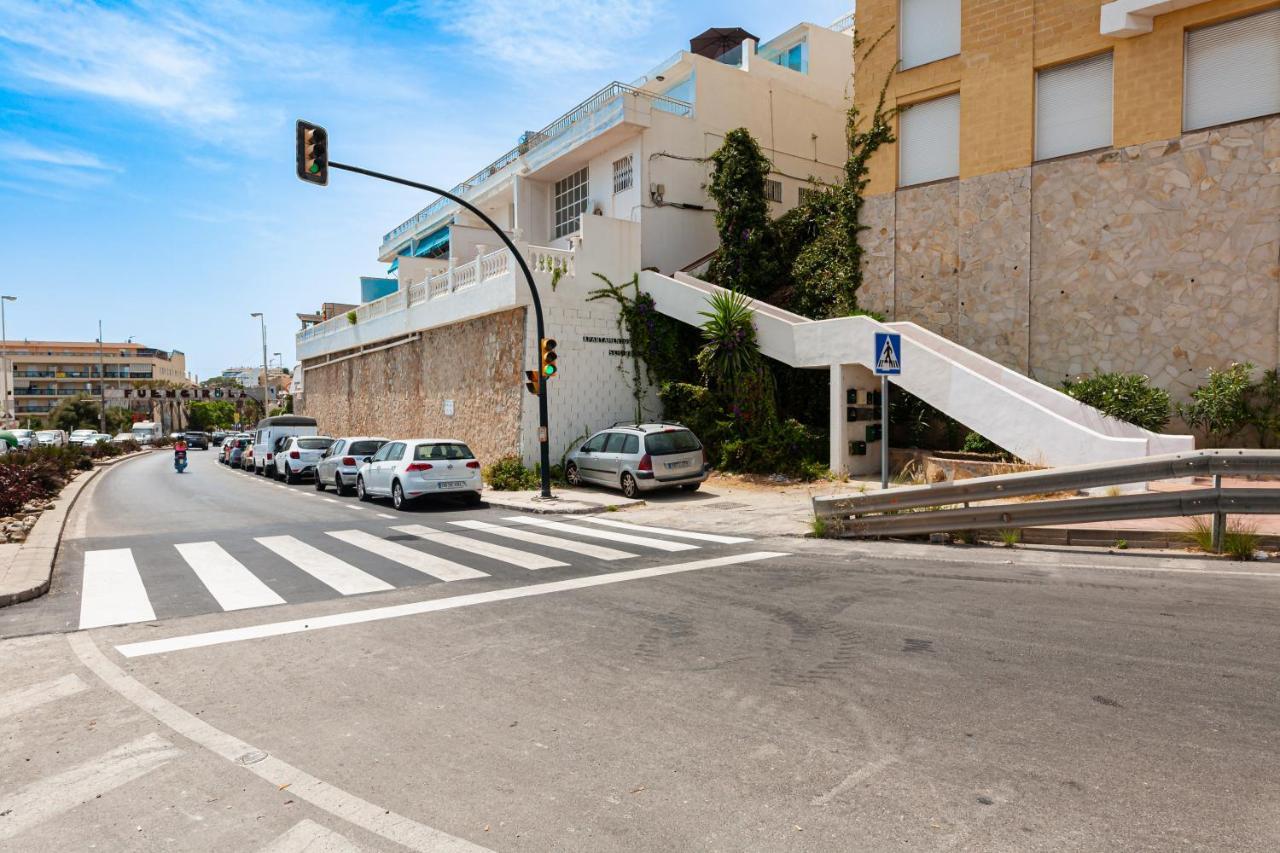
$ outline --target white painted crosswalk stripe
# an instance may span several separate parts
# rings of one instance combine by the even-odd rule
[[[728,536],[668,528],[639,525],[596,516],[585,516],[582,521],[637,533],[654,534],[724,544],[737,544],[751,542],[751,538]]]
[[[0,719],[21,714],[26,711],[52,701],[76,694],[87,689],[87,685],[76,674],[69,674],[60,678],[29,686],[0,695]]]
[[[327,535],[443,581],[452,581],[475,578],[488,577],[487,573],[387,540],[366,532],[357,530],[327,531]]]
[[[394,589],[392,585],[291,536],[258,537],[256,541],[300,569],[343,595],[366,593]]]
[[[181,755],[181,751],[156,734],[149,734],[92,760],[27,785],[11,793],[0,794],[0,810],[4,816],[0,821],[0,841],[4,841],[141,777]]]
[[[523,529],[511,528],[476,520],[459,520],[450,523],[457,526],[552,549],[566,551],[607,561],[611,561],[636,557],[636,554],[606,547],[543,534]]]
[[[178,551],[220,606],[226,611],[283,604],[282,598],[215,542],[198,542],[174,545]]]
[[[81,606],[80,629],[153,620],[155,615],[131,551],[127,549],[87,551],[85,556]]]
[[[431,542],[477,554],[496,560],[532,570],[565,566],[569,564],[538,554],[507,547],[415,524],[391,527],[394,530],[409,534]]]
[[[308,819],[304,819],[261,849],[258,853],[360,853],[360,849],[343,836]]]
[[[507,517],[506,520],[556,531],[656,549],[668,552],[684,551],[697,549],[698,546],[686,543],[670,542],[652,537],[595,529],[589,527],[544,519],[524,516]]]

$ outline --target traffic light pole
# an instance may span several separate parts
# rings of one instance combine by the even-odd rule
[[[329,160],[327,164],[329,168],[342,170],[430,192],[450,199],[477,216],[496,234],[517,261],[524,276],[530,292],[535,316],[537,337],[539,341],[546,337],[543,312],[539,294],[526,260],[503,230],[478,208],[451,192],[429,185],[346,164],[339,163]],[[541,498],[551,498],[547,382],[547,377],[540,377],[538,388],[540,459],[541,477]]]

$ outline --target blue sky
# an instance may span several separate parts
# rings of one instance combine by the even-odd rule
[[[260,330],[250,311],[266,312],[270,350],[292,365],[296,314],[328,301],[357,301],[358,276],[382,273],[375,254],[382,235],[431,200],[420,193],[340,173],[322,191],[293,177],[293,121],[301,116],[328,126],[333,158],[450,187],[511,147],[522,130],[540,127],[609,81],[635,79],[708,26],[741,26],[767,39],[803,19],[828,24],[852,5],[842,0],[713,2],[675,0],[423,0],[382,3],[147,0],[97,3],[50,0],[0,0],[0,292],[20,297],[6,307],[9,338],[94,340],[99,317],[108,341],[127,339],[188,353],[188,369],[203,379],[230,366],[260,361]]]

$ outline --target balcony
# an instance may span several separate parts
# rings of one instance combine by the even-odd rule
[[[518,145],[478,172],[452,189],[453,194],[468,199],[481,187],[513,164],[536,153],[558,156],[547,150],[550,144],[580,130],[585,126],[602,126],[601,119],[622,115],[623,99],[629,97],[653,109],[683,117],[691,116],[693,109],[691,104],[618,82],[612,82],[540,130],[525,134]],[[406,239],[438,221],[444,212],[455,207],[457,203],[443,196],[385,235],[378,256],[387,257]]]

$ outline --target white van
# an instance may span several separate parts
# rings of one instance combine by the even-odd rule
[[[283,439],[293,436],[318,436],[317,422],[314,418],[292,415],[284,415],[262,419],[257,425],[253,440],[253,458],[254,472],[261,475],[273,472],[275,467],[274,457]]]
[[[135,440],[144,445],[150,444],[161,435],[161,424],[154,422],[140,421],[132,425],[131,430]]]

